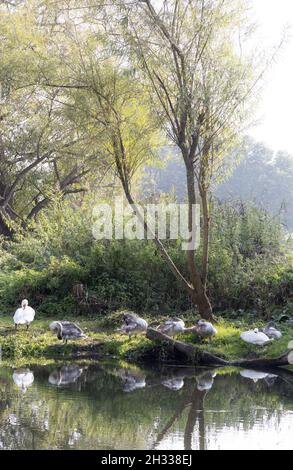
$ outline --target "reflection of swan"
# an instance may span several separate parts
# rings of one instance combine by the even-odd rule
[[[66,321],[55,321],[50,324],[50,330],[56,334],[57,334],[57,338],[64,341],[66,344],[68,340],[84,339],[88,337],[83,333],[83,332],[76,324]]]
[[[269,374],[268,373],[252,370],[247,370],[249,369],[240,371],[240,375],[245,378],[247,378],[254,381],[255,383],[268,377]]]
[[[196,376],[197,388],[199,391],[210,390],[212,387],[214,383],[214,379],[216,376],[216,372],[206,372],[206,373],[199,375],[201,376]]]
[[[20,425],[20,421],[17,415],[13,413],[12,413],[8,415],[8,420],[10,425],[14,426],[18,426]]]
[[[179,318],[175,317],[173,319],[169,320],[168,320],[163,323],[158,327],[158,331],[171,337],[175,336],[185,331],[185,324],[183,320]]]
[[[167,379],[162,381],[162,385],[171,390],[177,391],[183,388],[184,386],[184,382],[183,378],[179,378],[173,377],[174,378]]]
[[[24,392],[33,384],[34,380],[34,374],[28,369],[21,369],[14,371],[14,372],[12,377],[15,384]]]
[[[122,326],[118,331],[123,334],[129,335],[129,340],[132,336],[136,336],[137,334],[146,332],[148,327],[148,323],[142,318],[132,312],[125,312],[123,316],[123,322],[124,322]]]
[[[256,329],[244,332],[240,335],[241,339],[247,343],[261,346],[267,344],[271,341],[272,341],[267,335],[261,332],[256,328]]]
[[[134,369],[120,369],[117,371],[117,375],[122,379],[123,383],[123,391],[126,392],[131,392],[135,390],[145,388],[146,384],[146,376],[138,369],[132,368]]]
[[[24,299],[22,302],[21,307],[16,310],[13,320],[14,320],[15,327],[16,329],[18,325],[26,325],[28,330],[30,325],[33,321],[35,316],[35,310],[28,305],[28,300]]]
[[[282,333],[278,330],[275,327],[275,326],[274,322],[269,322],[263,330],[263,333],[267,335],[268,337],[268,338],[277,340],[281,338],[282,337]]]
[[[48,378],[50,384],[56,386],[62,386],[71,384],[75,383],[82,374],[83,370],[84,369],[76,365],[70,365],[68,366],[64,366],[60,369],[54,371],[50,374],[49,379]]]
[[[129,376],[129,377],[125,379],[125,382],[123,387],[123,391],[126,392],[131,392],[135,390],[145,388],[146,384],[145,378],[142,378],[138,379],[134,377]]]
[[[279,377],[276,375],[272,374],[268,374],[266,378],[264,379],[268,386],[273,386],[275,384],[276,380]]]

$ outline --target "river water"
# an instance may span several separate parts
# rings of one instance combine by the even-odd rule
[[[281,374],[235,369],[206,370],[182,367],[142,368],[130,365],[96,362],[89,365],[67,363],[43,367],[25,367],[21,369],[0,368],[0,449],[100,449],[107,450],[154,449],[173,450],[186,449],[293,449],[293,373],[285,372]]]

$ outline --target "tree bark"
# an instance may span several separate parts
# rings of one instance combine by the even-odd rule
[[[191,279],[191,283],[188,282],[179,270],[169,255],[162,242],[150,228],[145,219],[143,214],[141,214],[131,194],[129,179],[125,165],[126,159],[125,151],[122,139],[114,135],[113,138],[113,144],[116,166],[126,199],[133,208],[138,218],[143,225],[145,231],[150,233],[162,256],[173,273],[191,298],[193,302],[198,308],[200,316],[207,320],[212,320],[212,308],[205,289],[202,283],[200,273],[196,270],[195,255],[195,249],[187,250],[187,258]],[[196,201],[195,184],[193,171],[188,173],[189,201],[189,231],[192,233],[194,216],[192,212]],[[119,130],[116,132],[119,134]]]
[[[289,353],[293,351],[288,351],[279,357],[270,359],[263,358],[257,359],[246,360],[228,361],[218,357],[206,351],[204,351],[191,344],[175,340],[152,328],[148,328],[146,336],[149,339],[156,342],[160,342],[164,344],[168,347],[170,347],[185,355],[187,359],[195,365],[206,366],[234,366],[255,369],[263,369],[276,368],[290,365],[289,360]]]
[[[152,328],[148,328],[146,336],[149,339],[156,342],[160,342],[164,343],[168,347],[170,347],[185,355],[193,364],[207,366],[225,366],[229,365],[229,362],[216,356],[209,353],[210,352],[203,351],[193,345],[179,341],[175,340],[164,334]]]
[[[0,211],[0,235],[2,235],[10,239],[12,238],[13,234],[12,230],[11,230],[5,221],[5,220],[2,215]]]
[[[289,351],[277,358],[268,359],[264,358],[249,360],[243,360],[235,361],[231,362],[231,365],[236,366],[248,368],[260,368],[264,369],[268,368],[277,367],[287,366],[290,365],[288,358],[290,351]]]
[[[209,235],[208,233],[209,227],[207,223],[207,200],[202,201],[202,206],[206,209],[203,211],[204,225],[204,248],[202,260],[202,272],[199,272],[196,265],[196,252],[195,247],[193,247],[187,251],[187,261],[192,285],[194,289],[194,292],[192,300],[197,306],[201,317],[207,320],[213,320],[212,311],[212,307],[207,294],[206,285],[208,266],[208,247],[209,249],[208,240]],[[186,168],[189,212],[188,215],[188,228],[190,233],[194,236],[195,224],[195,208],[197,203],[196,194],[196,189],[193,163],[189,152],[185,152],[182,147],[182,152]]]
[[[209,252],[210,230],[210,217],[208,199],[208,195],[206,190],[200,189],[200,192],[202,204],[202,209],[203,231],[203,241],[202,246],[203,244],[202,265],[202,280],[204,288],[206,291],[208,273],[209,259]]]

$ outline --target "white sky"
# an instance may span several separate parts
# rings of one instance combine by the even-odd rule
[[[258,34],[262,46],[272,46],[279,43],[285,27],[290,27],[288,39],[271,71],[267,76],[265,82],[266,82],[262,100],[261,99],[258,115],[259,119],[257,127],[251,130],[250,134],[258,140],[262,141],[274,150],[285,150],[293,154],[293,0],[251,0],[255,13],[256,20],[259,25]]]

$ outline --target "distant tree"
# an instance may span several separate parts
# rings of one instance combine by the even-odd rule
[[[244,201],[253,201],[259,206],[270,211],[274,216],[279,216],[290,231],[293,226],[293,157],[285,152],[279,152],[276,154],[266,146],[247,138],[243,151],[243,155],[241,161],[230,176],[216,188],[215,195],[221,199],[240,199]]]

